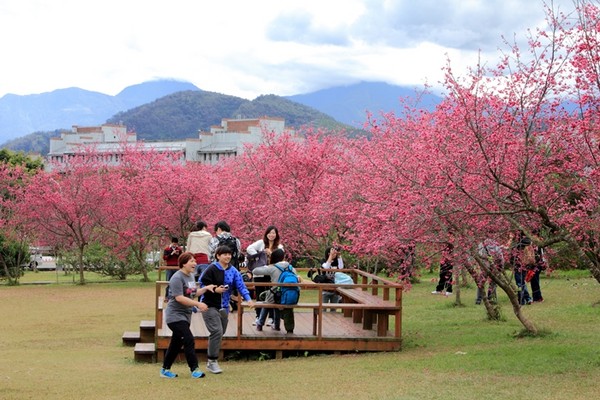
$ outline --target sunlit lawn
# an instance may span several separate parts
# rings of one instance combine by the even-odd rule
[[[549,335],[539,338],[516,339],[513,335],[521,329],[503,295],[500,299],[506,321],[498,323],[487,322],[482,306],[474,306],[475,288],[461,289],[464,307],[454,307],[452,298],[431,295],[433,275],[426,275],[403,298],[403,351],[393,353],[314,356],[265,361],[226,361],[221,364],[225,371],[222,375],[211,375],[200,381],[190,380],[186,364],[176,364],[173,369],[181,374],[177,380],[161,380],[158,376],[159,364],[135,364],[132,347],[122,347],[121,336],[124,331],[137,329],[140,319],[153,319],[154,284],[140,282],[141,277],[130,277],[127,282],[80,285],[73,285],[73,276],[54,272],[26,273],[21,282],[46,281],[70,283],[7,287],[0,284],[0,399],[152,399],[177,397],[219,399],[248,398],[271,399],[507,399],[589,399],[597,397],[600,378],[600,307],[592,305],[600,302],[600,286],[585,273],[565,274],[559,279],[542,279],[542,289],[546,302],[526,307],[526,314],[537,325],[550,331]],[[93,283],[103,280],[90,274],[85,277]]]

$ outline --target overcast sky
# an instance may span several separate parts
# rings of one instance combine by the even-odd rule
[[[191,82],[201,89],[252,99],[261,94],[293,95],[361,81],[376,81],[399,85],[420,86],[427,82],[436,87],[442,78],[441,70],[448,55],[457,71],[474,65],[479,49],[485,59],[494,60],[502,44],[501,36],[523,35],[525,29],[545,26],[542,0],[215,0],[0,0],[0,97],[8,93],[23,95],[74,87],[115,95],[127,86],[155,79],[171,78]],[[572,0],[553,0],[565,9],[572,8]]]

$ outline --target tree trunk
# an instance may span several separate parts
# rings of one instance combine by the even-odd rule
[[[484,294],[482,298],[483,303],[489,320],[496,321],[500,321],[501,317],[500,307],[497,300],[497,296],[493,302],[489,299],[487,295],[489,288],[487,284],[484,284],[481,289]]]
[[[538,328],[522,313],[522,308],[519,302],[517,288],[512,282],[511,277],[507,276],[503,268],[491,268],[489,264],[484,261],[479,255],[475,255],[474,257],[484,274],[492,279],[496,283],[497,287],[503,290],[507,295],[513,307],[513,311],[515,315],[527,332],[534,336],[538,334]],[[498,303],[496,301],[496,308],[491,304],[486,304],[487,296],[484,296],[484,302],[488,316],[488,318],[495,320],[500,317],[500,311]],[[472,265],[466,263],[466,267],[471,275],[476,278],[477,274]]]
[[[79,249],[78,259],[79,269],[80,280],[80,284],[83,285],[85,284],[84,272],[83,257],[84,249],[85,248],[81,247]]]
[[[518,320],[519,320],[528,333],[534,336],[538,334],[538,328],[522,313],[522,307],[519,302],[518,290],[509,277],[508,278],[502,270],[500,276],[494,274],[490,276],[496,283],[507,295],[513,307],[513,311]]]
[[[148,274],[147,267],[144,262],[144,264],[142,264],[141,270],[143,277],[143,281],[145,282],[149,282],[149,278]]]
[[[585,251],[580,242],[575,239],[569,235],[565,236],[565,240],[572,248],[576,250],[580,259],[586,260],[591,273],[594,278],[600,284],[600,260],[597,255],[596,248],[588,250],[590,251]]]
[[[8,283],[9,286],[17,285],[19,282],[20,265],[17,271],[17,276],[15,277],[14,278],[11,274],[11,270],[8,266],[4,259],[4,258],[0,253],[0,261],[2,264]]]
[[[460,272],[460,268],[457,267],[457,265],[453,265],[452,278],[454,282],[453,287],[453,291],[455,295],[455,299],[454,304],[456,306],[463,306],[461,299],[461,291],[460,276],[461,276]]]
[[[469,273],[476,284],[478,289],[477,290],[482,292],[482,299],[487,316],[489,320],[498,321],[501,319],[500,307],[497,300],[497,294],[494,295],[495,298],[493,302],[488,298],[489,286],[486,282],[481,282],[475,270],[472,265],[468,265],[465,269]]]

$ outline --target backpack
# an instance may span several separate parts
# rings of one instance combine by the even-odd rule
[[[308,272],[307,274],[308,278],[312,280],[315,283],[325,283],[330,284],[334,283],[334,280],[330,275],[326,274],[324,270],[311,268]]]
[[[535,263],[535,255],[534,246],[532,245],[527,245],[523,250],[523,252],[521,262],[522,266],[534,265]]]
[[[237,243],[237,239],[234,236],[230,235],[226,237],[217,236],[218,242],[218,246],[227,246],[231,249],[232,253],[232,257],[230,263],[234,267],[239,270],[239,255]]]
[[[284,305],[292,305],[297,304],[299,300],[300,290],[300,286],[287,286],[283,287],[277,287],[275,295],[276,303]],[[292,265],[289,265],[284,269],[276,264],[275,263],[275,267],[279,269],[281,273],[278,280],[278,283],[298,283],[298,278],[292,269]],[[280,298],[277,302],[279,296],[277,292],[280,292]]]

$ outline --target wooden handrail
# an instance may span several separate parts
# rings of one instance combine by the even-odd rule
[[[283,284],[275,282],[262,282],[256,283],[260,286],[266,287],[281,286],[298,286],[303,289],[308,290],[316,290],[318,293],[318,302],[312,303],[302,303],[296,306],[289,306],[274,304],[260,304],[261,307],[268,308],[313,308],[314,318],[313,333],[321,339],[322,333],[323,313],[325,309],[331,308],[335,308],[335,305],[322,303],[322,292],[325,290],[332,291],[337,288],[360,289],[368,292],[375,297],[380,297],[384,300],[390,301],[390,290],[394,290],[395,298],[395,309],[388,311],[396,317],[394,324],[394,336],[400,339],[401,331],[401,302],[403,285],[379,277],[356,269],[338,270],[351,272],[354,280],[358,280],[359,276],[362,283],[352,284],[340,284],[330,283],[324,284],[305,281],[297,284]],[[242,302],[239,295],[233,298],[238,302],[238,317],[237,336],[239,339],[242,335],[242,318],[244,310],[248,308],[247,302]],[[348,310],[368,310],[368,304],[362,303],[341,303],[345,305],[338,307]],[[168,285],[168,281],[159,281],[156,282],[156,305],[164,287]],[[253,282],[245,282],[246,286],[250,289],[253,289],[257,285]],[[373,307],[372,312],[386,312],[380,308]],[[157,306],[156,311],[156,319],[159,319],[159,311]],[[383,292],[382,296],[379,295],[379,288]],[[163,266],[162,269],[172,269],[169,267]]]

